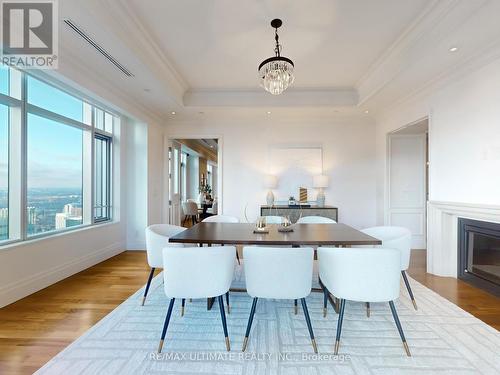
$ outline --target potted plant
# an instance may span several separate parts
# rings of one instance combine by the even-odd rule
[[[206,200],[210,198],[212,191],[212,189],[210,185],[206,183],[200,185],[199,190],[200,195],[199,196],[200,203],[202,203],[206,201]]]

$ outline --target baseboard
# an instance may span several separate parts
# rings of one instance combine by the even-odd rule
[[[132,251],[145,251],[146,247],[145,241],[130,241],[132,242],[127,242],[127,244],[126,249]]]
[[[56,266],[52,268],[27,277],[21,280],[6,285],[0,289],[0,308],[17,301],[18,300],[47,287],[74,274],[84,270],[124,251],[124,244],[121,242],[116,242],[82,257],[66,263]]]

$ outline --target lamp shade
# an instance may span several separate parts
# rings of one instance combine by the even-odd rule
[[[272,175],[266,175],[265,178],[264,184],[266,188],[273,189],[277,187],[278,180],[276,176]]]
[[[313,177],[313,187],[318,188],[323,188],[328,187],[328,176],[324,175],[317,175]]]

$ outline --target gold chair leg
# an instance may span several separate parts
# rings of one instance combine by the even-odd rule
[[[409,347],[406,341],[403,341],[403,345],[406,353],[408,357],[411,357],[411,353],[409,349]]]
[[[242,352],[245,352],[246,348],[247,348],[248,338],[249,337],[245,336],[243,341]]]
[[[229,337],[227,337],[225,338],[226,346],[227,351],[230,351],[230,344]]]
[[[314,353],[318,353],[317,345],[315,339],[311,339],[311,342],[313,347]]]
[[[160,341],[158,349],[158,353],[161,353],[164,341],[163,339],[161,340]]]

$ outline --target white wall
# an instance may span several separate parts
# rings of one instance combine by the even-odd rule
[[[168,196],[164,194],[166,190],[164,187],[167,183],[165,170],[167,167],[164,160],[168,158],[168,152],[164,147],[164,129],[160,126],[148,123],[147,140],[147,169],[148,173],[147,180],[148,198],[147,211],[148,225],[164,222],[163,211],[164,201],[168,201]]]
[[[387,133],[425,117],[429,116],[429,221],[432,217],[432,225],[428,224],[428,242],[427,263],[428,271],[442,276],[456,276],[456,218],[460,216],[473,217],[471,207],[477,211],[500,206],[500,59],[458,77],[436,83],[418,96],[388,110],[377,117],[377,222],[383,225],[387,201],[386,175],[387,171]],[[443,211],[443,207],[453,206],[455,211]],[[478,219],[487,216],[481,213]],[[444,205],[440,202],[453,203]]]
[[[145,236],[144,229],[147,225],[148,183],[148,128],[146,124],[129,119],[125,125],[126,129],[126,160],[127,164],[126,175],[126,181],[127,211],[128,213],[126,223],[126,248],[130,250],[133,249],[145,249]]]
[[[500,205],[500,59],[480,69],[470,73],[458,80],[447,84],[387,111],[377,118],[377,155],[378,171],[377,184],[378,212],[377,218],[379,223],[383,223],[386,186],[385,187],[386,168],[387,134],[392,131],[429,115],[429,200],[436,201]]]
[[[330,176],[330,187],[326,190],[327,204],[339,207],[339,221],[358,227],[365,227],[375,224],[375,146],[373,142],[375,131],[373,122],[368,119],[349,119],[315,120],[310,118],[302,120],[254,119],[233,119],[221,118],[203,120],[198,122],[180,121],[169,123],[166,129],[167,136],[173,138],[201,137],[206,138],[221,138],[222,158],[219,162],[219,173],[222,173],[222,203],[224,214],[233,215],[244,221],[244,209],[247,204],[249,220],[255,219],[259,212],[259,206],[265,203],[266,190],[264,186],[264,177],[267,172],[267,159],[269,147],[276,144],[311,145],[323,145],[324,172]]]

